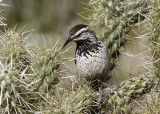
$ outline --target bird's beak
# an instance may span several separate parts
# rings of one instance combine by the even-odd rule
[[[64,43],[63,48],[70,42],[73,40],[69,37],[67,41]]]

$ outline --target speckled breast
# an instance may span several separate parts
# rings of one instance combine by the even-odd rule
[[[96,78],[103,76],[107,74],[109,66],[109,60],[107,48],[103,43],[99,41],[98,44],[98,46],[96,45],[94,46],[97,46],[96,49],[93,45],[92,47],[94,47],[93,49],[88,49],[87,51],[87,49],[80,53],[77,49],[76,56],[76,64],[77,72],[80,77]]]

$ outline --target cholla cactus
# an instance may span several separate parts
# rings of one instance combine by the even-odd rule
[[[159,103],[160,97],[160,92],[157,91],[158,89],[159,91],[160,85],[158,85],[159,87],[155,87],[157,88],[152,91],[151,92],[150,94],[146,95],[146,102],[147,106],[143,108],[146,108],[148,110],[144,113],[149,114],[159,114],[160,112],[160,101]]]
[[[48,105],[51,103],[53,94],[49,96],[48,92],[53,91],[53,85],[57,84],[59,81],[57,76],[60,68],[60,60],[59,53],[53,49],[46,48],[44,49],[34,51],[29,48],[28,41],[28,37],[30,36],[25,34],[28,32],[15,32],[15,30],[9,30],[4,32],[1,36],[0,45],[1,48],[0,53],[1,51],[0,60],[1,58],[0,66],[1,64],[0,73],[0,113],[26,113],[39,111],[44,112],[48,109]]]
[[[36,87],[38,91],[41,90],[48,93],[49,92],[51,92],[53,94],[54,89],[54,85],[56,85],[59,81],[59,77],[58,79],[60,67],[61,61],[59,56],[59,52],[55,50],[49,48],[45,48],[43,49],[38,50],[35,52],[35,56],[33,58],[32,68],[35,74],[34,78],[38,80],[39,80],[38,83],[35,84],[35,88]]]
[[[159,62],[160,54],[160,44],[159,46],[160,40],[160,20],[159,22],[160,18],[160,11],[159,13],[160,7],[160,2],[159,0],[155,0],[155,8],[153,16],[154,14],[154,18],[151,19],[151,20],[153,27],[153,31],[151,35],[151,41],[153,45],[152,54],[153,52],[153,61],[155,61],[154,63],[156,76],[160,77],[159,75],[160,71],[159,72],[160,66],[159,68],[160,64],[160,60]]]
[[[6,61],[6,59],[8,63],[10,63],[12,58],[12,62],[14,66],[18,69],[19,69],[19,71],[23,70],[25,67],[25,66],[30,64],[30,61],[28,57],[28,51],[26,46],[27,40],[27,36],[23,35],[23,33],[19,33],[14,31],[15,30],[9,30],[5,32],[4,32],[1,37],[0,40],[1,43],[0,48],[1,46],[0,54],[1,52],[0,58],[2,61]]]
[[[26,44],[28,36],[24,38],[24,34],[21,34],[16,32],[12,30],[9,30],[2,34],[1,39],[1,51],[0,60],[1,58],[0,65],[0,113],[25,113],[34,112],[40,110],[45,105],[49,104],[48,98],[45,98],[46,94],[43,93],[45,92],[37,92],[35,87],[34,86],[35,83],[38,83],[38,79],[34,76],[31,66],[31,62],[30,60],[32,57],[28,55],[31,55],[31,50],[28,49]]]
[[[154,61],[153,64],[155,67],[151,73],[153,75],[149,76],[143,76],[138,78],[135,77],[127,81],[123,82],[117,90],[118,91],[113,92],[113,94],[107,101],[107,102],[111,107],[112,105],[112,111],[116,113],[120,113],[124,112],[127,113],[132,112],[131,108],[128,106],[127,106],[133,98],[136,98],[150,91],[154,85],[160,84],[159,83],[159,63],[159,48],[160,50],[159,43],[159,34],[160,26],[159,22],[160,14],[158,10],[159,10],[160,1],[158,0],[155,1],[156,5],[156,11],[151,12],[153,13],[151,17],[150,18],[150,22],[154,22],[152,23],[153,27],[153,31],[151,30],[152,32],[148,34],[151,35],[151,42],[153,43],[153,47],[152,54],[153,52],[153,57],[152,61]],[[157,108],[157,106],[150,106],[148,105],[149,108]],[[125,112],[124,107],[128,107],[127,110],[127,112]],[[159,112],[159,109],[155,109],[155,112]],[[154,112],[152,109],[149,109],[149,111]],[[155,90],[157,87],[153,89],[156,91],[158,90]],[[155,7],[154,5],[153,7]],[[155,71],[155,75],[154,73]]]
[[[27,113],[30,109],[30,111],[34,111],[34,109],[36,109],[38,105],[36,102],[38,102],[37,99],[41,97],[39,95],[34,92],[32,86],[30,89],[29,83],[28,85],[25,77],[27,76],[26,74],[27,66],[26,68],[22,73],[18,73],[20,72],[14,68],[13,65],[12,61],[8,64],[2,64],[4,63],[0,62],[0,113]]]
[[[57,93],[57,99],[56,97],[57,102],[53,108],[53,112],[56,113],[60,114],[64,113],[69,114],[74,114],[89,113],[94,112],[96,108],[93,107],[98,107],[99,104],[96,104],[96,95],[94,94],[92,89],[88,87],[83,84],[84,85],[80,86],[74,90],[71,91],[66,89],[66,91],[65,89],[62,95],[59,95],[59,93]]]
[[[6,26],[6,23],[5,25],[4,20],[6,20],[1,14],[0,16],[0,26]],[[3,0],[0,0],[0,12],[3,12],[3,7],[7,6],[8,5],[3,3],[2,4]]]
[[[153,77],[149,76],[142,76],[140,77],[136,77],[132,78],[129,80],[122,82],[120,86],[113,92],[111,96],[108,100],[107,102],[109,106],[111,106],[113,108],[113,112],[115,113],[119,113],[123,112],[128,113],[130,112],[131,114],[132,110],[127,105],[129,104],[132,99],[137,98],[141,95],[146,93],[149,92],[155,83],[155,79],[154,81]]]
[[[95,12],[91,18],[91,26],[94,28],[101,40],[107,44],[111,55],[111,62],[114,66],[115,60],[118,56],[120,54],[119,49],[124,44],[126,40],[125,38],[126,34],[130,31],[131,27],[130,25],[132,25],[144,19],[146,17],[138,15],[140,14],[147,13],[152,6],[151,5],[149,0],[135,0],[137,1],[129,0],[130,1],[123,0],[125,1],[117,0],[100,0],[98,5],[96,6],[98,7],[95,11]],[[109,99],[107,99],[107,106],[110,106],[113,113],[133,113],[131,109],[128,105],[132,99],[136,98],[145,93],[149,92],[155,83],[157,84],[156,80],[157,79],[152,76],[145,76],[147,75],[140,77],[135,77],[129,80],[124,82],[115,90],[110,94]],[[156,41],[157,39],[157,35],[159,35],[159,32],[157,31],[154,37],[156,36]],[[154,53],[157,60],[159,54]],[[159,66],[157,62],[156,61],[157,67]],[[157,49],[156,53],[160,51]],[[103,6],[100,6],[102,2]],[[160,30],[159,28],[155,30]]]
[[[95,8],[95,12],[90,18],[90,24],[94,30],[97,34],[100,39],[101,40],[108,45],[109,51],[111,55],[111,69],[115,67],[114,66],[116,61],[116,59],[120,54],[119,49],[122,45],[123,46],[126,41],[125,37],[128,33],[131,28],[130,26],[132,23],[132,25],[144,19],[144,17],[140,14],[146,13],[148,10],[150,6],[150,1],[148,0],[105,0],[101,0],[97,3],[96,1],[96,6],[99,8]],[[90,3],[93,4],[95,3]]]

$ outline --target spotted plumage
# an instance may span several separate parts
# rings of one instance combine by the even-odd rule
[[[70,30],[69,34],[69,38],[65,43],[63,47],[65,47],[68,43],[72,41],[76,42],[77,45],[75,55],[76,59],[75,61],[77,72],[78,75],[83,78],[98,79],[105,79],[105,78],[107,75],[109,67],[109,56],[107,48],[105,45],[105,44],[98,40],[94,32],[89,26],[82,24],[80,24],[75,26]]]

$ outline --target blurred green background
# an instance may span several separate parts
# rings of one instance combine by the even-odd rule
[[[76,13],[80,13],[83,9],[84,5],[81,3],[79,2],[87,2],[90,0],[4,0],[3,2],[9,5],[5,10],[4,16],[7,20],[6,22],[10,28],[15,26],[16,25],[22,27],[25,25],[31,29],[37,29],[35,30],[41,33],[62,33],[63,31],[67,31],[65,27],[74,25],[76,23],[85,23],[85,20],[84,20],[77,15]]]

